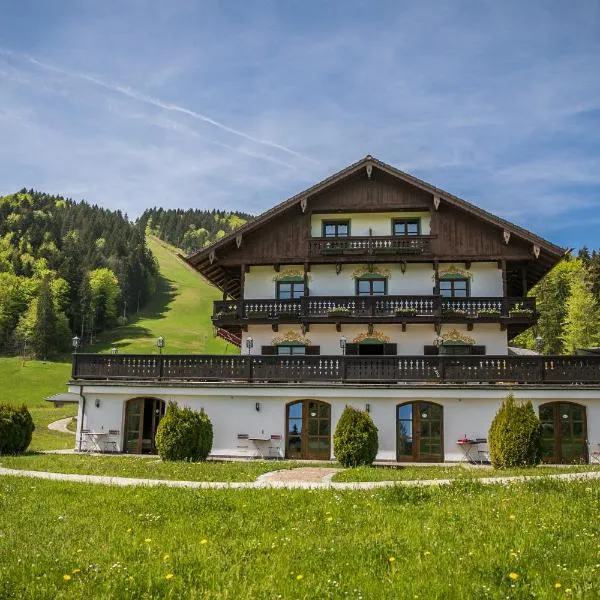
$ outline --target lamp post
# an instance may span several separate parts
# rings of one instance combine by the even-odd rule
[[[345,355],[346,350],[347,340],[345,336],[342,336],[340,339],[339,343],[340,347],[342,350],[343,355]]]
[[[542,336],[538,334],[534,339],[535,345],[536,350],[538,354],[542,354],[543,348],[543,340]]]
[[[112,347],[111,350],[111,354],[115,355],[118,354],[119,351],[117,347]]]
[[[74,353],[76,354],[81,344],[81,340],[76,334],[72,339],[72,347],[73,345]]]
[[[248,350],[248,354],[250,355],[254,344],[254,341],[252,337],[247,337],[245,343]]]
[[[162,355],[162,350],[165,346],[165,339],[163,336],[159,336],[156,341],[156,347],[157,345],[159,351],[159,355]]]

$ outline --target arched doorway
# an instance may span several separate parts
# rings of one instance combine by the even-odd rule
[[[143,398],[133,398],[126,402],[125,413],[125,437],[124,450],[126,453],[141,454],[151,454],[156,453],[155,440],[156,431],[159,423],[165,412],[165,401],[155,398]]]
[[[435,403],[419,401],[404,403],[396,406],[397,438],[397,461],[402,462],[443,462],[444,458],[443,451],[443,407]]]
[[[569,402],[553,402],[540,405],[539,416],[542,426],[542,461],[549,463],[564,463],[587,462],[588,458],[587,447],[587,423],[585,406]]]
[[[297,459],[312,459],[329,460],[331,456],[331,408],[329,404],[315,400],[301,400],[287,404],[286,415],[286,458]]]

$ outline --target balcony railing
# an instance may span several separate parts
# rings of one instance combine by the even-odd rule
[[[293,322],[300,320],[318,321],[323,320],[350,320],[362,317],[375,318],[392,321],[426,321],[434,318],[456,322],[461,320],[498,321],[504,319],[531,321],[535,315],[535,298],[476,297],[464,298],[447,298],[439,296],[343,296],[331,297],[308,296],[300,299],[287,300],[251,299],[240,301],[214,301],[213,322],[218,323],[233,323],[239,320],[261,322],[270,321]]]
[[[275,382],[301,383],[324,382],[361,383],[365,384],[411,382],[444,383],[562,384],[583,383],[600,383],[600,357],[572,356],[537,356],[525,357],[503,356],[382,356],[375,357],[347,356],[299,356],[139,355],[77,354],[73,357],[72,380],[114,381]]]
[[[393,256],[400,255],[411,256],[431,253],[430,242],[433,236],[354,236],[350,237],[328,238],[309,238],[309,256],[313,257],[326,256],[357,255],[372,255]]]

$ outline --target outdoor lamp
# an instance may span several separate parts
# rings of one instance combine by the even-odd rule
[[[81,340],[76,334],[72,339],[72,345],[74,349],[75,354],[80,346]]]
[[[112,347],[111,350],[111,354],[116,355],[114,354],[118,354],[118,352],[119,352],[117,347]]]
[[[345,336],[342,336],[340,339],[339,343],[340,347],[342,349],[344,356],[345,354],[347,340]]]
[[[156,346],[157,346],[159,350],[159,354],[162,354],[162,350],[165,346],[165,339],[163,336],[159,336],[156,341]]]
[[[246,338],[246,346],[248,350],[248,354],[250,354],[254,344],[254,342],[253,338],[249,336],[249,337]]]
[[[543,340],[542,336],[538,334],[534,339],[536,351],[541,354],[543,349]]]

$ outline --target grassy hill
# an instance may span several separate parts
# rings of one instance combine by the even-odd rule
[[[130,316],[131,322],[127,325],[104,333],[94,344],[83,346],[83,352],[107,352],[113,346],[126,353],[157,353],[155,342],[158,335],[166,338],[166,353],[239,353],[237,348],[219,339],[213,338],[210,317],[212,310],[212,301],[219,297],[219,293],[175,255],[176,250],[155,238],[149,238],[149,245],[159,263],[161,276],[155,297],[136,315]],[[71,405],[58,410],[43,399],[56,392],[65,391],[71,368],[70,355],[61,361],[24,361],[18,357],[0,358],[0,381],[4,383],[0,392],[0,403],[27,404],[31,412],[36,426],[31,449],[70,448],[74,445],[73,436],[47,431],[47,424],[63,417],[76,415],[76,407]]]

